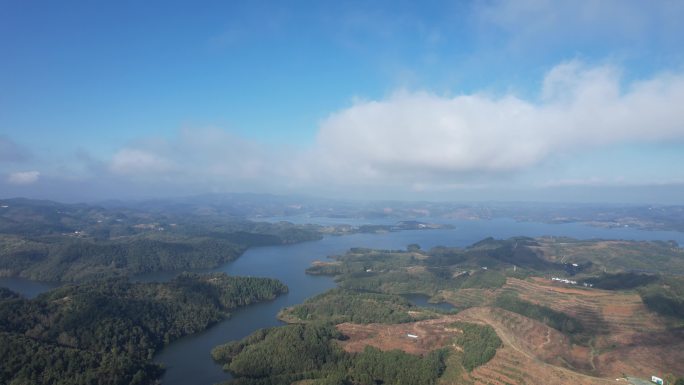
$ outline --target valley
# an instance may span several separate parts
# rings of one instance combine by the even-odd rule
[[[596,229],[574,224],[552,225],[499,220],[483,221],[454,221],[432,229],[405,228],[400,231],[352,231],[343,236],[327,233],[305,242],[283,242],[270,246],[251,245],[237,257],[216,267],[193,269],[200,274],[223,272],[232,275],[276,277],[290,288],[274,300],[233,310],[230,319],[218,319],[184,337],[164,343],[152,361],[164,365],[162,384],[180,384],[195,380],[207,385],[235,377],[235,383],[253,383],[238,372],[225,373],[209,359],[208,352],[220,342],[241,340],[260,328],[283,325],[275,316],[290,324],[335,325],[335,333],[329,337],[340,363],[331,369],[339,380],[359,378],[361,361],[390,359],[407,360],[407,365],[428,365],[420,358],[429,356],[438,376],[424,378],[425,383],[455,384],[466,383],[536,384],[539,378],[571,379],[580,383],[599,383],[630,375],[643,377],[652,372],[681,375],[680,358],[682,339],[677,311],[681,302],[680,279],[671,273],[681,268],[681,249],[668,239],[683,240],[672,233],[645,232],[633,229]],[[478,325],[490,327],[501,342],[488,359],[464,357],[464,347],[455,342],[464,329]],[[274,224],[233,224],[229,221],[209,232],[204,228],[192,231],[193,237],[218,237],[222,239],[263,239],[239,229],[273,232]],[[178,272],[154,270],[134,277],[136,282],[170,281]],[[277,222],[277,229],[293,234],[326,228],[321,225],[294,225]],[[407,300],[419,294],[445,306],[421,307]],[[131,224],[135,237],[152,236],[156,231]],[[66,272],[81,263],[79,259],[59,259]],[[318,378],[310,372],[305,383],[333,378],[318,371]],[[552,277],[566,277],[578,283],[574,285],[551,281]],[[303,374],[291,373],[280,379],[289,384]],[[335,227],[364,229],[361,221]],[[374,373],[397,380],[399,372]],[[13,237],[41,238],[45,234],[21,235],[14,233]],[[89,277],[82,282],[99,282],[102,278]],[[650,356],[664,356],[660,361],[649,360]],[[495,233],[505,238],[490,238]],[[93,238],[88,242],[108,241]]]

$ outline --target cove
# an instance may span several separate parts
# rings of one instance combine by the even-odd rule
[[[443,302],[433,303],[429,302],[429,296],[421,294],[407,294],[401,296],[405,298],[414,305],[421,307],[434,308],[447,311],[455,310],[455,307],[449,303]]]

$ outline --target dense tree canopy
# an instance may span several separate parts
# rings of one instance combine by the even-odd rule
[[[677,276],[663,276],[659,282],[644,287],[638,288],[643,301],[648,308],[662,315],[670,317],[675,317],[680,319],[684,319],[684,278]]]
[[[110,384],[146,383],[160,375],[160,368],[149,362],[154,353],[168,343],[182,336],[198,332],[226,317],[231,309],[258,301],[270,299],[288,290],[286,286],[274,279],[245,277],[230,277],[224,274],[182,274],[168,283],[132,283],[125,279],[119,278],[62,287],[44,294],[33,300],[11,299],[0,301],[0,331],[4,342],[0,351],[0,362],[8,363],[1,374],[0,383],[27,383],[44,384],[59,383],[72,374],[79,373],[73,383]]]
[[[330,322],[336,324],[345,322],[364,323],[401,323],[415,321],[419,319],[431,318],[437,315],[433,310],[420,309],[402,296],[378,293],[360,292],[342,289],[333,289],[309,299],[302,304],[285,309],[280,314],[280,318],[289,322]]]
[[[0,274],[6,276],[20,276],[36,280],[73,282],[163,271],[180,271],[194,269],[213,268],[238,257],[248,248],[254,246],[287,244],[317,239],[322,236],[318,227],[310,225],[295,225],[287,222],[271,223],[251,221],[204,211],[181,214],[172,208],[159,212],[128,207],[112,209],[86,205],[68,205],[52,202],[17,199],[4,201],[10,205],[0,212]]]
[[[317,384],[386,384],[409,385],[433,385],[444,369],[444,362],[447,352],[443,350],[437,350],[423,357],[408,354],[398,350],[386,352],[369,347],[359,354],[345,353],[334,341],[343,337],[335,327],[329,324],[311,323],[291,325],[260,330],[244,339],[216,347],[211,355],[236,377],[234,384],[255,384],[288,385],[295,381],[303,379],[315,379]]]

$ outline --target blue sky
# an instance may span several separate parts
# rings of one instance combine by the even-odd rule
[[[405,2],[253,1],[245,2],[133,1],[99,2],[0,1],[0,197],[17,195],[68,200],[177,195],[210,192],[247,191],[400,199],[636,201],[654,203],[684,203],[684,116],[680,111],[684,93],[684,4],[674,1],[463,1]]]

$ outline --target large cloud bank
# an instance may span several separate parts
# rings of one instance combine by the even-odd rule
[[[416,176],[473,173],[508,172],[527,168],[543,161],[556,152],[627,142],[678,140],[684,139],[684,76],[677,74],[664,74],[648,79],[622,84],[619,70],[609,66],[587,68],[577,61],[556,66],[544,77],[538,100],[528,101],[514,95],[492,96],[484,94],[441,96],[425,92],[398,92],[385,100],[360,102],[332,115],[321,124],[317,151],[328,163],[357,176],[353,170],[364,170],[366,176],[376,177],[396,175]]]
[[[219,129],[183,130],[176,138],[149,140],[121,149],[109,162],[109,171],[119,177],[204,183],[221,188],[233,188],[236,183],[261,187],[270,185],[277,188],[292,186],[387,184],[411,186],[420,183],[460,184],[475,176],[480,180],[531,169],[558,153],[576,152],[621,143],[684,140],[684,75],[676,73],[660,74],[644,80],[624,81],[618,68],[610,66],[588,67],[577,61],[557,65],[544,76],[536,99],[527,100],[513,94],[491,95],[486,93],[446,96],[425,92],[399,91],[382,100],[357,101],[351,106],[332,114],[321,122],[316,142],[307,149],[286,149],[240,138]]]

